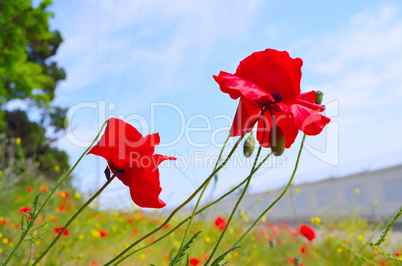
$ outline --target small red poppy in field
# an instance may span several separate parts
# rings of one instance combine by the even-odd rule
[[[30,193],[33,191],[32,186],[31,188],[30,186],[26,188],[26,190],[29,194]]]
[[[4,217],[0,216],[0,224],[7,225],[7,221]]]
[[[277,155],[273,146],[277,146],[279,140],[282,153],[284,148],[290,148],[294,142],[299,130],[308,135],[318,135],[331,120],[320,114],[325,108],[321,105],[316,103],[316,92],[312,91],[301,94],[300,83],[302,74],[301,69],[303,62],[300,58],[292,59],[286,51],[279,51],[272,49],[266,49],[265,51],[255,52],[240,62],[235,74],[231,74],[223,71],[213,78],[220,86],[221,91],[229,94],[232,99],[241,99],[230,131],[231,137],[242,135],[261,113],[263,107],[265,111],[263,116],[266,126],[261,118],[258,122],[257,140],[266,148],[271,147],[275,155]],[[264,130],[266,135],[262,141]]]
[[[198,259],[194,257],[189,260],[190,265],[195,266],[200,265],[200,260],[198,260]]]
[[[216,221],[215,219],[215,223],[216,227],[220,230],[222,230],[226,227],[227,221],[220,217],[217,217]]]
[[[300,233],[310,241],[312,241],[316,236],[316,234],[314,230],[310,227],[306,225],[302,225],[300,228]]]
[[[33,209],[29,207],[21,207],[20,209],[20,213],[22,214],[26,213],[24,214],[27,214],[29,220],[31,219],[31,215],[30,217],[29,212],[33,212]]]
[[[101,238],[107,237],[108,235],[107,231],[102,230],[98,230],[100,237]]]
[[[48,192],[48,188],[49,189],[47,185],[41,185],[40,187],[39,185],[39,190],[43,192]]]
[[[65,191],[61,191],[57,193],[57,196],[61,198],[66,200],[70,198],[71,195],[67,192]]]
[[[148,135],[144,137],[132,126],[119,119],[111,118],[108,122],[105,132],[99,142],[87,153],[103,157],[108,163],[109,167],[112,172],[117,173],[117,177],[123,182],[123,184],[129,187],[131,197],[135,204],[141,207],[152,208],[163,208],[166,204],[158,197],[162,189],[160,186],[158,165],[166,160],[176,160],[176,158],[165,156],[158,154],[154,154],[155,148],[160,142],[159,133]]]
[[[20,209],[20,213],[23,214],[24,213],[33,212],[33,209],[29,207],[21,207]]]
[[[60,226],[62,227],[58,227],[54,228],[55,232],[57,232],[59,235],[64,228],[64,226]],[[69,230],[67,229],[63,232],[62,236],[68,236],[69,234]]]
[[[100,263],[96,260],[91,260],[90,262],[90,266],[98,266],[99,264]]]

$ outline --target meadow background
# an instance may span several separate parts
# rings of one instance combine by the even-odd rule
[[[130,1],[126,0],[52,1],[3,1],[0,7],[0,262],[9,253],[18,238],[22,213],[31,207],[33,198],[40,193],[45,195],[75,162],[95,137],[104,121],[111,117],[122,118],[145,134],[159,132],[162,138],[158,153],[179,157],[175,163],[163,163],[161,170],[161,198],[168,204],[165,211],[140,209],[132,204],[127,188],[116,179],[69,230],[43,264],[94,265],[105,263],[135,239],[160,224],[169,212],[189,196],[211,172],[218,153],[225,140],[238,103],[221,92],[212,77],[221,70],[234,73],[239,62],[253,52],[271,48],[288,51],[291,57],[303,58],[302,91],[317,90],[324,91],[325,114],[333,120],[320,136],[307,138],[295,184],[342,177],[352,172],[360,173],[402,163],[401,121],[402,79],[402,28],[401,3],[397,1],[312,2],[238,1]],[[398,264],[368,247],[368,243],[378,238],[388,218],[372,221],[360,216],[357,210],[344,219],[321,217],[321,224],[312,224],[308,218],[299,223],[294,220],[285,221],[268,214],[248,238],[242,242],[242,248],[229,254],[229,265],[285,265],[293,262],[292,258],[301,257],[304,265],[327,265]],[[62,226],[76,209],[103,184],[106,162],[94,156],[86,156],[40,218],[47,226],[33,233],[34,238],[47,231],[43,238],[35,240],[33,246],[36,253],[44,249],[56,234],[55,228]],[[283,156],[260,170],[251,181],[251,193],[267,193],[284,185],[290,176],[301,139],[300,135],[293,148],[286,150]],[[203,230],[189,251],[190,257],[202,262],[220,231],[215,225],[216,214],[212,212],[198,217],[191,229],[192,233]],[[140,251],[126,265],[167,264],[176,247],[183,229],[179,229],[163,242]],[[216,198],[246,177],[254,157],[245,160],[239,151],[235,160],[220,173],[216,184],[206,193]],[[251,222],[244,213],[239,212],[222,247],[222,252]],[[399,232],[392,232],[382,247],[397,258],[401,249]],[[316,230],[317,238],[310,243],[298,231],[301,222],[308,224]],[[27,263],[30,246],[27,242],[15,256],[14,265]],[[171,222],[170,229],[185,216],[185,211]],[[270,240],[275,240],[275,248],[270,247]]]

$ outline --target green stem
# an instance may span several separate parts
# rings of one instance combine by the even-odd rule
[[[34,224],[35,221],[43,210],[46,205],[49,201],[56,191],[62,184],[71,174],[75,169],[79,163],[82,159],[92,147],[102,132],[104,128],[108,121],[109,120],[105,121],[97,135],[91,144],[84,152],[79,158],[74,165],[67,173],[59,182],[48,195],[46,199],[39,209],[37,213],[34,215],[32,215],[31,220],[27,227],[25,232],[21,235],[19,242],[16,244],[6,260],[3,264],[3,266],[7,265],[17,250],[24,241],[30,230]]]
[[[211,179],[210,179],[201,192],[193,211],[190,217],[190,219],[184,233],[181,244],[177,253],[177,256],[175,256],[173,261],[172,261],[171,265],[174,265],[176,262],[178,258],[180,253],[182,250],[186,240],[186,237],[188,233],[190,227],[196,213],[201,200],[205,191],[209,184]],[[222,155],[226,145],[230,137],[230,135],[229,134],[219,154],[217,161],[215,165],[214,170],[217,168]]]
[[[248,176],[246,184],[244,188],[229,217],[225,226],[210,255],[205,264],[206,266],[212,260],[213,256],[215,253],[228,228],[230,223],[240,204],[247,190],[250,183],[252,177],[255,172],[256,163],[257,163],[262,147],[262,143],[264,143],[264,140],[266,131],[264,129],[263,133],[261,143],[260,145],[249,176]],[[263,117],[264,128],[266,128],[266,123],[264,118]],[[263,115],[265,110],[264,108],[261,112],[261,115]]]
[[[143,236],[128,247],[118,255],[109,262],[105,264],[105,266],[109,265],[119,260],[119,263],[125,259],[120,259],[122,256],[139,243],[148,237],[152,235],[164,227],[173,217],[178,211],[189,203],[200,191],[205,185],[209,183],[210,179],[214,177],[226,164],[229,160],[245,135],[253,128],[256,123],[263,115],[259,115],[257,118],[241,136],[237,141],[225,160],[218,168],[214,170],[211,174],[204,182],[204,183],[199,186],[196,191],[192,193],[188,199],[186,200],[174,210],[162,224],[147,234]]]
[[[303,135],[303,137],[301,145],[299,151],[294,169],[291,177],[287,185],[284,190],[272,204],[261,213],[261,214],[246,231],[232,246],[233,247],[239,244],[243,239],[253,228],[269,210],[284,196],[286,192],[289,188],[293,180],[297,170],[301,154],[303,147],[305,141],[306,135]]]
[[[188,220],[190,219],[190,215],[187,218],[182,221],[172,229],[168,232],[157,239],[151,243],[140,248],[136,249],[128,254],[119,261],[118,260],[117,264],[121,262],[132,255],[155,244],[163,239],[168,236],[176,230],[183,224]],[[219,202],[223,199],[225,198],[236,190],[240,187],[248,180],[249,176],[243,180],[243,181],[223,195],[216,200],[206,205],[202,208],[196,212],[196,215],[202,212],[206,209],[215,204]],[[269,153],[259,164],[255,169],[254,173],[253,174],[258,171],[258,170],[263,164],[269,158],[272,153]]]
[[[293,195],[293,191],[291,188],[289,191],[289,195],[292,211],[295,221],[297,225],[300,223],[299,219],[297,215],[294,199]]]
[[[345,244],[338,240],[324,228],[322,226],[318,225],[316,226],[326,233],[328,237],[343,248],[347,250],[352,254],[360,259],[364,261],[370,265],[379,265],[378,263],[371,260],[359,254],[352,249],[345,245]]]
[[[32,265],[36,265],[50,250],[60,238],[68,227],[81,213],[92,201],[98,197],[101,193],[112,181],[116,176],[118,172],[117,170],[116,173],[114,173],[112,177],[110,177],[104,185],[86,202],[83,205],[69,220],[65,225],[58,235],[47,248],[37,259]]]

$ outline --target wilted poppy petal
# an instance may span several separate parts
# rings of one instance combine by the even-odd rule
[[[295,121],[295,123],[298,129],[303,131],[307,135],[316,135],[320,133],[323,129],[331,120],[331,119],[311,109],[300,104],[292,104],[290,107],[292,113]]]
[[[130,193],[133,200],[139,207],[162,208],[166,204],[158,198],[161,191],[158,165],[165,160],[174,160],[177,158],[160,155],[153,155],[155,148],[160,142],[160,138],[158,133],[148,135],[144,137],[133,127],[122,120],[111,118],[108,122],[105,132],[99,142],[87,153],[100,156],[106,159],[110,169],[124,184],[130,188]]]
[[[132,126],[119,119],[111,118],[108,122],[105,131],[100,140],[87,154],[92,154],[100,156],[107,160],[108,162],[112,162],[117,168],[122,169],[124,168],[124,164],[130,159],[130,154],[127,152],[131,151],[136,150],[143,145],[145,141],[143,139],[141,134]]]
[[[235,136],[239,136],[243,134],[258,117],[260,113],[261,109],[262,108],[253,104],[245,98],[241,98],[236,112],[232,126],[230,132],[230,136],[234,137]]]
[[[232,99],[236,99],[242,96],[251,101],[257,101],[261,103],[267,103],[275,101],[271,94],[252,83],[238,76],[222,71],[221,71],[218,76],[213,76],[216,81],[220,86],[221,91],[229,94]]]
[[[297,99],[305,101],[312,103],[315,103],[316,101],[316,92],[314,91],[308,91],[310,92],[301,93],[297,98]]]
[[[159,195],[162,189],[160,186],[159,177],[159,171],[157,167],[154,169],[140,168],[136,169],[132,169],[126,172],[125,176],[130,182],[129,188],[131,197],[135,204],[141,207],[148,208],[162,208],[166,205],[160,198],[159,200]]]
[[[164,161],[167,160],[177,160],[177,158],[173,157],[166,156],[158,154],[154,154],[156,155],[153,155],[155,162],[156,165],[158,165]]]

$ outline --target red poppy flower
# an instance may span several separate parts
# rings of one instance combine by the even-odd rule
[[[107,160],[110,170],[115,173],[118,169],[117,176],[125,185],[129,187],[131,197],[135,204],[141,207],[154,208],[163,208],[166,204],[158,198],[161,191],[158,165],[165,160],[177,160],[173,157],[169,157],[158,154],[154,154],[155,146],[160,144],[160,138],[158,133],[149,135],[144,137],[132,126],[119,119],[111,118],[108,122],[105,132],[99,142],[87,153],[100,156]]]
[[[33,191],[32,187],[27,187],[26,190],[29,194],[30,193]]]
[[[40,185],[39,188],[39,190],[43,192],[47,192],[49,188],[48,187],[47,185]]]
[[[319,113],[325,110],[323,106],[316,104],[316,92],[312,91],[307,93],[300,94],[301,67],[303,63],[300,58],[292,59],[286,51],[279,51],[271,49],[254,53],[241,61],[235,74],[231,74],[226,72],[221,71],[218,76],[213,77],[219,85],[222,92],[229,94],[232,99],[240,98],[239,104],[230,133],[231,136],[238,136],[243,134],[252,123],[260,114],[263,106],[270,111],[264,113],[266,129],[261,118],[258,123],[258,127],[257,138],[264,147],[271,147],[270,138],[270,133],[273,126],[272,116],[274,118],[279,132],[285,138],[285,148],[290,148],[300,130],[309,135],[318,135],[331,120]],[[262,134],[265,130],[266,136],[262,141]]]
[[[100,232],[100,237],[102,238],[107,237],[108,234],[107,231],[102,230],[98,230],[99,234]]]
[[[64,228],[64,226],[60,226],[62,227],[58,227],[54,228],[55,232],[57,232],[59,235]],[[63,232],[63,236],[68,236],[69,234],[69,230],[67,229]]]
[[[316,234],[314,230],[310,227],[306,225],[302,225],[300,228],[300,233],[310,241],[312,241],[316,236]]]
[[[215,220],[215,225],[217,226],[219,230],[223,230],[226,226],[227,223],[223,218],[219,217]]]
[[[197,258],[193,257],[195,258],[191,258],[189,261],[190,265],[195,266],[199,265],[200,263],[200,262]]]
[[[57,196],[61,198],[66,199],[70,198],[71,195],[67,192],[65,191],[61,191],[59,192],[58,192]]]
[[[28,207],[21,207],[20,209],[20,213],[23,214],[24,213],[33,212],[33,209]]]

